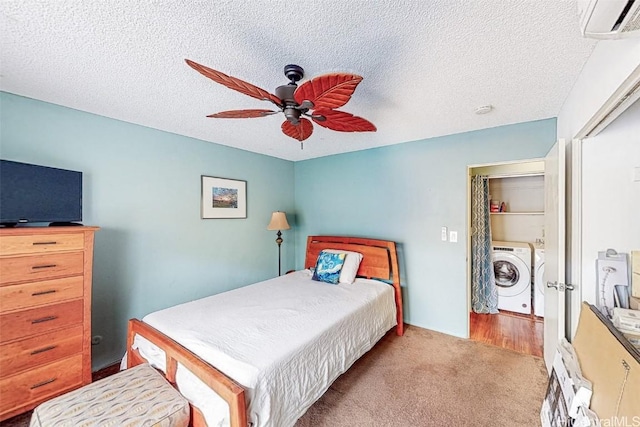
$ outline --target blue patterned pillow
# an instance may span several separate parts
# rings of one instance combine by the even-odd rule
[[[332,253],[321,251],[318,257],[312,280],[326,282],[326,283],[337,284],[339,280],[340,274],[346,258],[346,254],[342,253]]]

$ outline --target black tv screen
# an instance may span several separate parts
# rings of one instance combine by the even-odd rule
[[[0,223],[4,225],[14,225],[18,223],[39,223],[43,222],[58,223],[70,223],[76,221],[82,221],[82,172],[4,160],[0,160]]]

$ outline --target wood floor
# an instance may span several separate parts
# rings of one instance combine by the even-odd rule
[[[483,342],[516,351],[517,352],[542,357],[543,355],[543,319],[538,317],[503,311],[498,314],[484,314],[470,313],[470,338],[473,340]]]

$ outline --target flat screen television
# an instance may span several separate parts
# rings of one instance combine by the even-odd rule
[[[0,160],[0,224],[4,226],[12,226],[22,223],[53,223],[49,225],[73,225],[77,221],[82,221],[82,172],[5,160]]]

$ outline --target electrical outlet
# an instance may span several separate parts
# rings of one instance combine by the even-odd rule
[[[441,230],[441,240],[443,241],[447,241],[448,232],[447,227],[442,227]]]
[[[449,237],[449,241],[452,242],[457,242],[458,237],[457,232],[458,231],[451,231]]]

